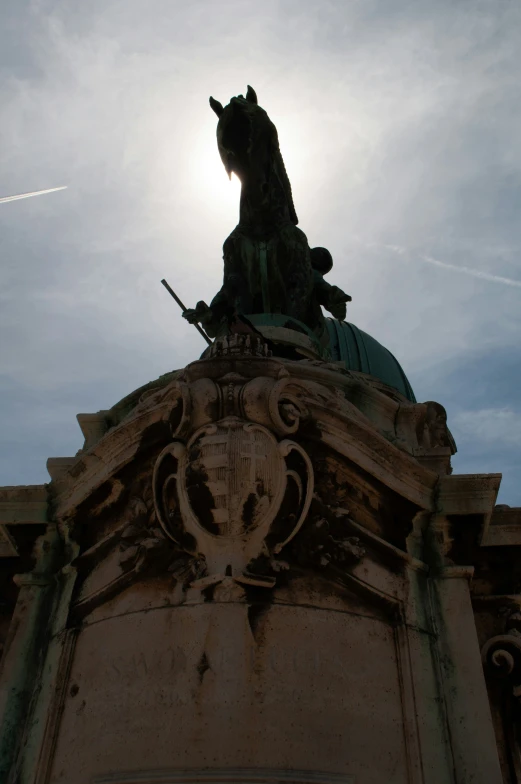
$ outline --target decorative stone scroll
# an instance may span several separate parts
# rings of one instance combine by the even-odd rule
[[[489,672],[497,677],[508,679],[513,682],[513,686],[514,696],[521,697],[521,639],[512,635],[499,635],[492,638],[483,646],[482,653],[483,662],[486,668]]]
[[[521,623],[521,612],[517,611],[509,613],[506,633],[494,636],[486,642],[481,651],[484,668],[491,676],[509,681],[512,686],[513,696],[519,700],[521,696],[521,633],[520,629]]]

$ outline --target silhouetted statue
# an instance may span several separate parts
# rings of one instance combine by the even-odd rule
[[[279,147],[277,131],[264,109],[258,106],[256,93],[249,85],[247,95],[232,98],[226,107],[210,97],[210,105],[219,118],[217,129],[218,148],[228,176],[235,173],[241,182],[240,222],[224,243],[224,278],[222,287],[209,306],[202,302],[184,314],[191,323],[200,322],[213,338],[238,314],[282,314],[298,320],[313,330],[320,342],[327,346],[327,332],[320,304],[342,321],[346,313],[345,303],[352,299],[338,288],[327,283],[323,277],[332,267],[332,257],[324,247],[310,249],[305,235],[297,226],[298,221],[293,201],[291,188]]]

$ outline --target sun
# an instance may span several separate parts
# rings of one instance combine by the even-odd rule
[[[241,184],[237,177],[233,172],[230,180],[225,170],[219,155],[214,135],[201,134],[195,141],[194,148],[194,153],[191,157],[191,164],[190,179],[192,186],[200,195],[201,199],[207,202],[211,207],[212,211],[225,215],[233,221],[238,221]]]

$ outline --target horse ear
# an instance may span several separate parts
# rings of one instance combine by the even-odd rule
[[[249,85],[248,84],[247,89],[246,100],[251,103],[256,104],[258,103],[257,96],[255,90]]]
[[[224,110],[222,104],[218,101],[210,97],[209,100],[210,105],[212,109],[216,114],[219,118],[220,117]]]

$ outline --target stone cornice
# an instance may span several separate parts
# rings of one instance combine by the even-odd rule
[[[488,520],[488,524],[483,530],[481,542],[482,546],[521,546],[521,508],[517,507],[512,508],[504,506],[494,508],[491,518]]]
[[[47,524],[48,520],[48,504],[47,487],[43,485],[32,485],[28,486],[0,487],[0,557],[12,557],[18,555],[16,543],[7,526]]]
[[[436,513],[448,516],[478,515],[482,520],[480,544],[484,545],[488,544],[487,538],[491,520],[501,480],[501,474],[463,474],[440,477],[436,503]]]
[[[333,449],[361,467],[380,482],[422,509],[429,510],[433,508],[433,492],[438,480],[438,475],[421,466],[412,458],[392,445],[377,433],[367,428],[360,427],[357,422],[352,421],[349,428],[334,426],[330,423],[319,419],[317,423],[322,432],[321,440]]]

